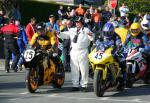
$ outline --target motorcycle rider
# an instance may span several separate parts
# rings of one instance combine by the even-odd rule
[[[147,36],[150,39],[150,14],[145,14],[144,17],[141,23],[142,31],[143,31],[143,33],[145,33]],[[145,83],[149,83],[150,82],[149,79],[150,77],[149,78],[150,70],[149,69],[147,70],[147,74],[146,75],[148,76],[145,78]],[[150,58],[149,57],[150,57],[150,52],[147,53],[147,55],[146,55],[146,61],[147,61],[149,67],[150,66]],[[148,45],[150,46],[150,40],[148,41]],[[148,67],[148,68],[150,68]]]
[[[107,22],[104,26],[102,30],[102,32],[101,36],[96,42],[96,49],[99,50],[105,51],[107,48],[112,47],[113,47],[112,55],[113,55],[116,60],[119,64],[121,68],[121,72],[123,76],[122,77],[119,81],[119,86],[116,88],[119,90],[123,90],[125,85],[126,77],[126,68],[125,59],[124,57],[120,59],[119,56],[123,54],[123,49],[120,37],[115,33],[113,24],[111,22]]]
[[[57,50],[56,39],[55,35],[53,31],[49,32],[51,31],[47,31],[46,26],[47,25],[43,22],[41,22],[37,24],[36,27],[37,31],[33,36],[30,42],[30,46],[32,46],[33,48],[34,44],[38,49],[39,46],[39,48],[47,51],[48,55],[48,57],[44,58],[43,63],[43,66],[46,68],[50,66],[49,59],[51,58],[55,64],[56,65],[58,65],[58,69],[60,68],[58,64],[60,61],[59,61],[60,59],[55,55],[54,57],[54,53],[57,53]],[[47,63],[44,63],[45,62],[47,61]],[[36,43],[38,45],[35,45]]]
[[[149,52],[148,40],[149,40],[146,34],[145,34],[141,31],[141,27],[139,23],[138,22],[134,22],[133,24],[132,22],[130,29],[129,28],[129,33],[126,38],[125,44],[124,44],[126,48],[127,49],[134,48],[139,49],[139,52],[146,54]],[[140,69],[140,71],[144,71],[147,67],[147,63],[146,62],[141,64],[142,66]],[[135,80],[141,76],[142,76],[144,72],[140,73],[135,77]]]

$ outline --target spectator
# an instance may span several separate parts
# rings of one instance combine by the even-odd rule
[[[102,12],[102,18],[104,23],[102,24],[104,24],[108,21],[110,21],[108,20],[112,17],[112,13],[110,11],[109,7],[105,7],[104,11],[103,9]]]
[[[75,13],[76,11],[76,16],[84,16],[85,11],[84,10],[82,7],[82,3],[81,5],[80,3],[78,8],[76,8]]]
[[[64,39],[63,42],[63,48],[64,62],[64,67],[66,72],[70,72],[71,71],[70,64],[70,39]],[[66,25],[66,29],[63,30],[65,31],[69,31],[73,26],[73,22],[69,19],[68,21],[67,19]]]
[[[129,12],[129,9],[125,3],[122,3],[122,5],[119,9],[120,13],[120,16],[125,18],[126,17],[128,12]]]
[[[2,9],[0,12],[0,27],[3,26],[5,19],[4,21],[5,17],[4,19],[4,13]]]
[[[92,32],[95,33],[95,42],[98,38],[98,37],[101,33],[102,28],[103,24],[102,26],[101,18],[102,18],[98,10],[99,9],[95,9],[95,13],[93,15],[93,19],[92,28]]]
[[[90,11],[91,10],[87,9],[84,15],[84,20],[85,26],[89,28],[90,29],[91,29],[92,17],[91,13],[90,15]]]
[[[5,58],[5,69],[7,73],[10,72],[10,63],[9,65],[10,61],[11,57],[10,57],[12,53],[16,56],[15,57],[13,61],[11,66],[11,70],[15,71],[13,72],[17,72],[17,71],[16,69],[20,54],[18,48],[17,42],[17,38],[19,30],[19,29],[14,23],[14,19],[11,19],[8,25],[3,26],[1,29],[2,34],[4,34],[5,41],[4,42]]]
[[[94,13],[94,9],[93,6],[90,6],[89,10],[91,15]]]
[[[28,41],[25,30],[25,28],[21,25],[19,20],[16,20],[15,23],[16,27],[17,25],[19,29],[20,30],[18,34],[18,38],[17,42],[19,49],[20,54],[23,53],[23,50],[24,52],[26,45],[27,47]],[[20,58],[18,62],[18,68],[16,69],[21,70],[22,70],[23,60],[23,59],[21,55]],[[13,56],[12,60],[14,58],[14,54]]]
[[[58,11],[58,16],[60,20],[66,19],[67,17],[67,15],[63,7],[64,6],[60,6],[60,7]]]
[[[95,9],[95,10],[92,16],[93,21],[101,21],[102,17],[98,9]]]
[[[26,27],[26,32],[29,43],[31,41],[32,37],[36,30],[35,28],[36,24],[36,19],[34,17],[30,19],[30,23],[28,23],[28,25]]]
[[[67,15],[67,19],[70,19],[71,17],[71,10],[72,10],[70,6],[68,6],[67,9],[66,13]]]
[[[49,30],[59,31],[59,27],[57,23],[55,21],[55,17],[52,13],[50,16],[49,14],[49,22],[46,23],[46,27],[50,29]]]
[[[14,19],[22,21],[21,20],[21,14],[19,10],[19,5],[16,3],[15,3],[12,10],[12,16]]]
[[[76,12],[75,14],[75,9],[72,9],[70,13],[70,16],[72,20],[75,20]]]
[[[46,27],[50,32],[54,32],[54,35],[56,31],[59,31],[59,26],[57,22],[56,24],[55,17],[52,13],[50,16],[49,14],[49,22],[46,23]],[[59,46],[59,41],[57,35],[55,35],[56,37],[56,45]],[[61,54],[60,51],[61,50],[58,50],[59,56]]]

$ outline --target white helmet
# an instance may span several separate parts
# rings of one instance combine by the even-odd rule
[[[144,18],[143,19],[141,23],[141,26],[143,30],[146,30],[150,29],[150,21]]]
[[[150,14],[145,14],[141,23],[141,26],[143,30],[149,30],[150,28]]]

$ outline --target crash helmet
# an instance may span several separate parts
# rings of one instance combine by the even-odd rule
[[[114,33],[114,29],[115,29],[113,24],[110,22],[109,22],[105,24],[102,30],[104,37],[108,39],[112,39]]]
[[[132,23],[130,27],[130,31],[132,36],[138,36],[139,32],[140,34],[141,28],[140,23],[135,23],[137,22],[133,23]]]
[[[37,33],[41,35],[45,35],[46,33],[46,24],[43,22],[39,22],[36,26]]]
[[[150,21],[146,20],[148,19],[143,19],[141,23],[141,26],[143,30],[149,30],[150,28]]]
[[[141,26],[143,30],[147,30],[146,31],[150,29],[150,14],[146,14],[146,16],[145,14],[141,23]]]

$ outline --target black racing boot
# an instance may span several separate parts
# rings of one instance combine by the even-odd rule
[[[120,78],[119,79],[119,85],[117,87],[118,92],[119,91],[123,91],[125,87],[126,83],[122,77]]]

